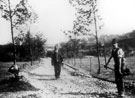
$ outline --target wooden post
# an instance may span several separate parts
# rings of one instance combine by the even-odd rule
[[[104,54],[105,64],[105,66],[107,61],[106,60],[106,55],[105,46],[103,48],[104,50]]]
[[[91,72],[92,65],[91,61],[91,57],[89,57],[90,59],[90,74]]]

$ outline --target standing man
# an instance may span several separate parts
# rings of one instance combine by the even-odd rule
[[[54,48],[54,50],[52,56],[52,61],[51,62],[54,67],[55,75],[56,80],[57,79],[60,78],[61,68],[62,63],[63,59],[59,51],[59,46],[57,44]]]
[[[118,91],[118,95],[120,96],[124,96],[124,89],[123,78],[122,74],[123,76],[122,72],[123,68],[122,67],[122,60],[124,56],[124,53],[122,49],[118,47],[118,44],[116,39],[113,39],[112,42],[113,47],[111,55],[109,59],[108,60],[108,61],[104,67],[107,68],[107,66],[112,58],[114,59],[115,66],[114,64],[115,78],[116,86]]]

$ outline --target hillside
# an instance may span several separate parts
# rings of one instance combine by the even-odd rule
[[[111,40],[114,38],[118,39],[119,43],[119,47],[120,45],[121,49],[122,47],[125,52],[126,56],[130,56],[135,55],[135,43],[134,45],[135,39],[135,30],[133,30],[133,31],[120,36],[118,35],[106,35],[102,36],[99,38],[101,42],[105,39],[106,44],[105,45],[108,52],[111,47]]]

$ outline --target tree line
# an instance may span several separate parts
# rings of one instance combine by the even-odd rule
[[[23,37],[22,39],[23,39],[22,43],[20,44],[19,38],[17,36],[15,41],[16,55],[16,61],[27,61],[36,60],[40,58],[45,56],[45,44],[47,40],[42,37],[43,36],[42,34],[38,34],[34,36],[33,37],[30,33],[26,33]],[[13,53],[14,47],[12,43],[9,43],[5,45],[0,45],[0,61],[5,61],[5,62],[9,61],[13,61],[14,59]]]
[[[41,34],[36,34],[38,35],[33,36],[31,30],[32,25],[36,23],[38,20],[38,16],[34,11],[27,0],[19,0],[15,2],[16,1],[8,0],[0,0],[0,9],[1,17],[5,19],[5,20],[9,22],[10,26],[11,35],[12,43],[7,44],[5,45],[1,45],[0,48],[0,60],[3,61],[13,61],[15,65],[16,61],[25,61],[32,60],[30,61],[37,59],[42,56],[44,55],[44,46],[46,42],[46,39],[43,38]]]
[[[65,58],[73,58],[75,55],[75,53],[76,53],[76,56],[78,59],[81,56],[91,55],[92,56],[97,56],[96,43],[95,39],[92,36],[91,38],[87,38],[71,39],[67,42],[63,43],[61,43],[61,52]],[[100,56],[104,56],[104,48],[105,50],[105,55],[108,56],[110,55],[112,46],[111,42],[114,38],[118,39],[119,43],[119,46],[124,50],[125,54],[125,56],[134,56],[135,54],[135,43],[134,45],[135,39],[135,30],[132,31],[120,36],[121,35],[103,35],[99,37],[99,54]],[[74,51],[75,51],[77,52],[75,52]]]

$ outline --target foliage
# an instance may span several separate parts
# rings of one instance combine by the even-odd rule
[[[30,6],[28,4],[27,0],[20,0],[19,3],[15,4],[14,5],[12,0],[12,2],[9,0],[1,0],[0,3],[0,8],[2,12],[0,13],[2,13],[2,17],[7,20],[11,20],[9,19],[12,18],[12,24],[13,28],[17,28],[18,25],[22,25],[23,24],[27,21],[34,20],[32,21],[36,21],[37,17],[36,13],[34,13],[34,12]]]
[[[135,44],[133,42],[135,41],[135,37],[134,35],[135,31],[131,31],[133,32],[126,33],[125,35],[118,36],[120,35],[103,35],[99,37],[99,41],[101,42],[105,42],[104,44],[105,48],[106,56],[109,56],[111,52],[112,45],[111,42],[113,38],[117,38],[119,41],[119,46],[125,51],[125,55],[128,56],[135,55],[135,51],[134,53],[135,48]],[[87,55],[97,56],[96,47],[96,42],[94,38],[92,37],[91,37],[87,39],[79,39],[78,46],[77,44],[78,48],[78,53],[84,53],[83,54],[84,56]],[[64,57],[73,58],[74,50],[73,52],[74,48],[71,46],[73,46],[73,42],[70,41],[72,40],[68,41],[67,43],[61,43],[61,51],[64,56]],[[99,51],[100,56],[103,56],[104,53],[103,48],[100,42],[99,44]],[[78,56],[78,55],[77,53],[77,58]]]
[[[33,54],[33,59],[37,59],[44,56],[45,54],[45,47],[46,39],[44,39],[42,34],[38,34],[34,36],[31,35],[29,31],[24,37],[24,43],[23,41],[22,45],[24,48],[26,54],[27,54],[29,55],[25,55],[30,58],[31,56],[30,52],[30,48],[31,46],[32,56]]]
[[[98,0],[69,0],[70,3],[77,11],[76,15],[75,13],[76,17],[76,21],[74,21],[74,30],[80,34],[86,36],[96,36],[94,29],[95,21],[94,19],[95,17],[98,24],[96,24],[98,28],[99,31],[101,29],[103,25],[102,18],[101,18],[99,14],[98,16],[97,1]]]
[[[17,61],[27,61],[31,60],[30,50],[29,46],[30,47],[31,44],[31,47],[33,55],[33,60],[36,60],[40,58],[40,57],[44,57],[45,55],[45,47],[46,39],[44,39],[42,34],[38,34],[34,36],[33,36],[29,33],[25,34],[24,35],[23,41],[21,45],[16,43],[16,57]],[[0,61],[12,61],[13,59],[13,52],[12,54],[13,49],[13,45],[11,43],[6,45],[1,45],[0,48]],[[30,39],[30,44],[29,42]]]
[[[12,58],[13,55],[12,51],[13,49],[13,45],[10,43],[6,45],[0,45],[0,61],[9,61],[13,60],[13,56]]]
[[[27,22],[28,21],[30,22],[31,21],[33,20],[31,19],[36,20],[37,16],[36,18],[36,14],[35,13],[33,18],[33,11],[32,11],[30,6],[28,4],[27,0],[20,0],[19,3],[15,4],[12,3],[16,3],[12,1],[12,2],[10,1],[12,0],[0,0],[0,8],[2,17],[10,22],[11,30],[12,39],[13,47],[13,54],[14,58],[13,60],[15,65],[16,61],[16,49],[14,39],[15,41],[14,34],[14,28],[16,28],[16,30],[20,30],[20,27],[17,27]]]
[[[76,57],[78,53],[80,45],[79,44],[80,40],[78,39],[71,39],[66,43],[61,43],[61,47],[60,52],[61,50],[62,55],[64,55],[64,57],[70,57],[68,58],[75,57]]]
[[[101,29],[101,28],[103,25],[104,24],[100,25],[99,24],[98,20],[102,20],[103,19],[99,16],[101,15],[98,15],[97,0],[69,0],[70,4],[74,6],[75,7],[77,11],[76,16],[77,18],[75,22],[73,30],[78,33],[82,33],[80,34],[85,35],[89,37],[92,36],[94,36],[96,40],[97,53],[99,66],[99,70],[98,73],[100,73],[100,63],[99,52],[99,48],[98,33],[99,29]]]
[[[135,44],[132,42],[135,42],[135,31],[134,30],[132,31],[127,33],[120,36],[121,35],[104,35],[100,36],[99,41],[100,39],[100,42],[106,41],[105,42],[106,55],[108,55],[109,56],[111,52],[112,45],[111,42],[113,38],[116,38],[117,39],[119,43],[119,47],[120,47],[124,50],[125,54],[125,56],[131,56],[135,55],[135,50],[134,52],[135,48]]]
[[[61,43],[61,47],[60,50],[62,54],[65,58],[73,58],[75,56],[74,53],[75,55],[74,50],[74,46],[76,46],[76,56],[77,58],[80,57],[80,54],[83,55],[83,56],[93,54],[91,55],[96,55],[96,50],[92,50],[91,48],[93,47],[93,43],[91,46],[88,42],[88,40],[84,39],[77,39],[77,41],[76,45],[74,45],[74,41],[75,40],[71,39],[69,41],[65,43]]]

